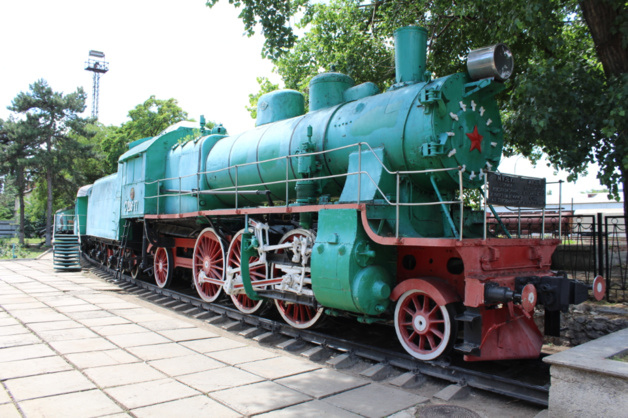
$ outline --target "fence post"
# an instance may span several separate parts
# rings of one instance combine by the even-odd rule
[[[598,224],[597,233],[597,241],[598,259],[599,261],[598,266],[598,270],[597,275],[604,276],[604,255],[605,251],[604,240],[603,216],[602,213],[597,213],[597,226]]]

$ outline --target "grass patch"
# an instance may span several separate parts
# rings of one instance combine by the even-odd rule
[[[626,362],[628,363],[628,350],[625,350],[610,357],[609,359],[617,361]]]
[[[18,238],[12,238],[8,239],[0,239],[0,259],[10,259],[31,258],[35,258],[45,252],[48,248],[43,245],[42,239],[38,238],[29,238],[25,239],[25,246],[20,246]]]

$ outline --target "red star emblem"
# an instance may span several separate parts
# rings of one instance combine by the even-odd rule
[[[472,133],[468,133],[466,134],[470,140],[471,144],[470,151],[476,149],[480,152],[482,152],[481,148],[481,144],[483,137],[483,136],[479,134],[478,129],[476,124]]]

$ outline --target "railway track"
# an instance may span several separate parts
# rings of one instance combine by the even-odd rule
[[[128,292],[188,316],[203,320],[229,331],[281,349],[297,352],[313,361],[325,361],[329,365],[339,369],[353,366],[360,360],[370,365],[361,374],[374,380],[379,380],[395,374],[399,375],[400,385],[418,385],[428,376],[458,385],[479,389],[546,407],[548,403],[550,375],[548,366],[540,360],[524,360],[474,363],[464,362],[461,356],[454,355],[433,361],[422,362],[386,343],[395,340],[393,327],[382,325],[367,325],[333,319],[334,327],[323,327],[322,331],[309,329],[301,330],[290,327],[279,319],[245,314],[219,300],[213,303],[205,303],[190,290],[180,288],[164,289],[142,279],[119,273],[88,257],[83,255],[98,276],[105,280],[116,283]]]

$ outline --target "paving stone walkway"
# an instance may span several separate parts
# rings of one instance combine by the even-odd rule
[[[252,341],[235,338],[208,324],[147,303],[133,296],[122,294],[117,286],[82,272],[55,272],[50,256],[37,260],[0,262],[0,417],[161,417],[189,415],[215,417],[261,416],[268,417],[358,417],[411,416],[413,406],[428,403],[429,397],[332,369],[278,350],[262,347]],[[534,408],[530,413],[522,416],[535,416]]]

